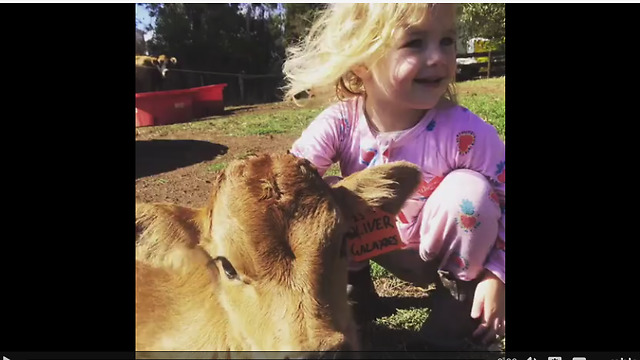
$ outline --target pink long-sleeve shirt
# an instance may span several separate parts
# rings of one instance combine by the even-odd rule
[[[291,150],[293,154],[307,159],[316,166],[322,176],[334,162],[339,162],[342,174],[346,176],[375,165],[401,160],[405,160],[417,165],[422,169],[424,181],[415,194],[406,203],[398,216],[400,234],[403,242],[410,248],[418,248],[420,244],[419,214],[426,200],[442,178],[452,171],[458,169],[469,169],[483,174],[489,181],[498,197],[502,214],[499,220],[497,246],[491,250],[485,262],[485,267],[505,282],[505,258],[504,253],[505,231],[505,145],[494,127],[462,106],[432,109],[412,128],[401,132],[379,133],[371,129],[364,115],[362,96],[330,106],[317,116],[294,143]]]

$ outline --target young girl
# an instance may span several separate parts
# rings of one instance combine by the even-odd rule
[[[503,335],[505,330],[505,213],[505,146],[492,126],[456,102],[454,88],[456,68],[456,8],[454,4],[386,3],[352,4],[332,4],[317,18],[304,42],[289,49],[284,71],[287,78],[286,97],[292,99],[305,91],[313,101],[339,99],[315,119],[292,146],[291,152],[312,162],[322,175],[334,162],[339,162],[342,175],[346,176],[366,168],[398,160],[407,160],[422,167],[424,182],[397,216],[396,223],[404,247],[376,256],[371,259],[402,279],[421,286],[436,282],[431,312],[422,329],[430,349],[447,350],[486,349]],[[365,321],[377,298],[369,272],[369,261],[353,261],[350,270],[350,295],[356,304],[354,310],[357,321]],[[337,179],[326,178],[330,183]]]

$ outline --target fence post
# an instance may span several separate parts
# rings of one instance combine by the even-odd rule
[[[242,79],[242,74],[239,74],[238,77],[238,88],[240,88],[240,103],[243,104],[244,102],[244,85]]]
[[[492,55],[491,49],[490,51],[489,49],[488,61],[487,74],[487,78],[490,78],[491,69]]]
[[[244,92],[243,75],[244,71],[242,71],[241,74],[238,75],[239,86],[241,103],[244,104]]]

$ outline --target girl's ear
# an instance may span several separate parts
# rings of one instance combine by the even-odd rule
[[[364,65],[357,65],[352,68],[352,72],[361,79],[363,80],[368,79],[371,77],[371,72],[370,72],[368,67]]]

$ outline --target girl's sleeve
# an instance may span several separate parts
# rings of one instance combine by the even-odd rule
[[[340,145],[347,131],[348,123],[338,103],[326,109],[316,117],[302,133],[300,137],[293,143],[290,152],[296,156],[304,158],[310,161],[317,169],[322,177],[331,165],[339,160],[340,152]]]

